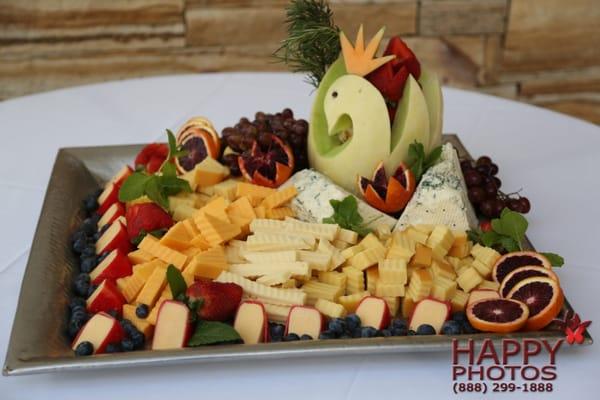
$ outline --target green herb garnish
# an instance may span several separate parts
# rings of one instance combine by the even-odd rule
[[[165,209],[169,210],[169,201],[168,197],[176,194],[182,191],[191,192],[191,188],[186,180],[177,177],[177,170],[172,158],[181,157],[187,153],[176,146],[175,137],[171,131],[167,129],[169,152],[167,158],[159,170],[156,174],[151,174],[141,171],[136,171],[127,178],[119,190],[119,200],[123,202],[132,201],[145,195],[151,200]]]
[[[204,345],[208,345],[222,343],[235,343],[241,341],[241,337],[233,327],[225,323],[212,321],[198,321],[196,328],[194,333],[188,342],[188,346],[192,347]]]
[[[469,231],[467,236],[474,242],[479,243],[487,247],[492,247],[504,252],[512,252],[524,250],[523,243],[528,226],[528,222],[523,215],[504,207],[500,217],[501,218],[491,219],[491,230],[483,232],[480,229]],[[556,267],[560,267],[564,264],[564,260],[560,255],[553,253],[539,253],[547,257],[551,264]]]
[[[426,156],[423,144],[415,141],[414,143],[410,144],[408,151],[408,157],[407,162],[415,177],[416,182],[418,183],[425,172],[438,161],[442,153],[442,145],[435,148]]]
[[[174,266],[171,264],[167,267],[166,274],[166,279],[169,285],[172,294],[172,298],[182,301],[186,299],[180,300],[184,295],[187,289],[187,285],[180,271]]]
[[[342,228],[351,230],[356,232],[362,236],[366,236],[371,230],[363,225],[363,219],[358,210],[358,204],[355,197],[350,195],[340,201],[332,199],[330,203],[334,211],[332,216],[323,219],[323,223],[333,224],[337,224]]]
[[[308,74],[307,81],[317,88],[329,66],[338,58],[341,49],[339,35],[339,28],[333,23],[333,14],[328,4],[322,0],[293,0],[286,9],[286,18],[288,37],[282,41],[281,45],[274,55],[279,61],[287,64],[293,72],[303,72]]]

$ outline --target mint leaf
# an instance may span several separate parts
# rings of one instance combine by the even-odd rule
[[[199,321],[197,325],[194,333],[188,342],[188,346],[192,347],[204,345],[208,345],[222,343],[229,343],[241,341],[241,337],[234,328],[227,324],[221,322],[209,321]]]
[[[482,244],[487,247],[492,247],[498,243],[500,239],[500,235],[497,232],[493,231],[486,231],[488,232],[484,232],[480,235],[479,239]]]
[[[334,211],[333,215],[329,217],[323,218],[322,223],[337,224],[342,228],[352,230],[358,233],[360,236],[365,236],[371,231],[363,225],[363,219],[358,210],[358,204],[356,198],[352,194],[341,200],[342,201],[333,199],[329,201]]]
[[[417,182],[421,180],[422,175],[432,166],[438,161],[442,153],[442,148],[440,145],[434,149],[426,156],[423,144],[416,141],[409,145],[407,161],[409,167],[413,173]]]
[[[552,266],[557,267],[562,267],[564,264],[564,258],[559,255],[555,253],[547,252],[543,252],[539,253],[541,254],[547,258],[550,262]]]
[[[430,168],[432,166],[438,161],[441,156],[442,152],[442,146],[437,146],[439,147],[434,148],[425,159],[424,168],[426,170]]]
[[[493,230],[502,235],[512,238],[518,244],[518,249],[522,249],[522,244],[528,225],[527,220],[519,213],[512,211],[507,208],[504,208],[499,219],[493,219],[491,222]]]
[[[504,248],[507,252],[515,252],[521,250],[520,244],[516,242],[513,238],[506,236],[502,236],[499,241],[499,245]]]
[[[181,295],[185,296],[186,288],[187,290],[187,285],[185,281],[182,276],[181,272],[175,267],[171,263],[167,269],[166,274],[166,278],[170,288],[173,298],[176,299]]]
[[[134,172],[124,181],[119,191],[118,198],[119,196],[119,201],[124,202],[131,201],[141,197],[145,194],[145,188],[147,184],[153,177],[141,172]]]

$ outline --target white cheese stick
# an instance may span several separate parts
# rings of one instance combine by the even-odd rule
[[[228,270],[233,273],[246,277],[255,277],[274,274],[277,273],[288,273],[294,276],[301,277],[310,277],[311,271],[308,263],[304,262],[278,262],[276,263],[266,263],[256,264],[252,263],[244,264],[230,264]]]
[[[246,295],[256,298],[262,299],[271,304],[292,305],[305,305],[307,295],[302,291],[295,289],[279,289],[260,284],[228,271],[224,271],[214,280],[218,282],[235,283],[242,287]]]

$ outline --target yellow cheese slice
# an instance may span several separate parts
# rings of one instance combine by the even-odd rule
[[[177,251],[163,245],[159,243],[159,240],[148,233],[140,243],[138,247],[143,250],[149,253],[168,264],[171,264],[181,270],[185,264],[187,260],[187,256]]]

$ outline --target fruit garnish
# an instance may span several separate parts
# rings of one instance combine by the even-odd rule
[[[498,333],[507,333],[517,331],[526,324],[529,313],[527,305],[519,301],[510,299],[484,299],[469,305],[466,311],[467,317],[471,325],[480,331]]]
[[[386,213],[396,213],[404,208],[412,196],[416,187],[415,177],[410,169],[403,163],[400,164],[393,176],[388,179],[384,167],[383,162],[381,162],[374,171],[372,180],[359,176],[357,179],[357,185],[359,191],[370,205]]]
[[[258,140],[259,144],[268,142],[272,133],[291,146],[294,157],[294,171],[298,171],[308,167],[307,143],[308,129],[308,122],[303,119],[295,119],[293,111],[286,107],[280,112],[272,114],[257,111],[252,122],[247,118],[242,118],[232,127],[226,127],[222,132],[223,141],[226,147],[221,160],[225,165],[229,167],[232,175],[237,176],[242,175],[239,169],[238,160],[240,154],[251,150],[254,141]]]
[[[540,266],[548,269],[552,268],[550,262],[542,255],[533,251],[523,251],[519,252],[514,252],[506,254],[499,258],[494,265],[492,271],[492,276],[495,282],[501,283],[507,275],[516,269],[525,266]]]
[[[342,30],[340,33],[340,40],[346,71],[350,74],[354,74],[360,76],[364,76],[375,70],[384,64],[395,58],[395,54],[377,58],[375,56],[386,28],[381,28],[369,42],[365,48],[364,42],[363,25],[361,24],[358,31],[356,39],[355,46],[353,46]]]
[[[242,154],[238,159],[238,164],[241,172],[245,179],[252,183],[273,188],[278,187],[286,181],[292,174],[294,167],[294,157],[290,146],[286,144],[278,137],[271,134],[267,134],[262,138],[253,142],[251,150]]]
[[[558,276],[550,269],[542,266],[523,266],[514,270],[505,276],[498,290],[502,297],[507,297],[509,293],[516,284],[525,279],[532,277],[546,277],[555,280],[559,282]]]
[[[233,318],[242,298],[243,291],[242,287],[234,283],[226,283],[206,281],[198,281],[187,287],[186,294],[190,301],[199,301],[202,303],[197,310],[197,314],[200,319],[210,321],[226,321]]]
[[[322,223],[333,224],[337,224],[342,228],[352,230],[362,236],[365,236],[370,233],[370,229],[363,225],[363,219],[358,210],[358,204],[355,197],[350,194],[341,201],[333,199],[329,201],[334,211],[331,216],[323,219]]]
[[[183,191],[191,192],[192,191],[188,181],[178,178],[176,166],[171,160],[175,157],[179,157],[185,154],[177,145],[175,137],[171,131],[167,129],[168,143],[168,155],[156,174],[142,171],[136,171],[128,177],[119,189],[118,198],[120,202],[127,202],[135,200],[143,196],[147,196],[152,201],[156,203],[165,209],[169,209],[169,201],[168,197]]]
[[[136,170],[141,170],[146,172],[152,174],[158,171],[166,159],[169,153],[169,148],[167,144],[163,143],[150,143],[141,150],[135,158],[134,163]]]
[[[388,56],[392,55],[396,57],[380,67],[365,77],[379,90],[386,101],[390,110],[390,119],[393,121],[395,114],[397,103],[402,96],[405,84],[409,74],[413,75],[415,79],[419,79],[420,75],[420,64],[414,54],[406,44],[402,41],[400,37],[396,36],[390,39],[383,55]]]
[[[207,157],[217,159],[220,153],[220,139],[210,121],[202,117],[194,117],[187,121],[180,129],[177,135],[176,140],[177,146],[187,153],[175,159],[175,163],[179,172],[184,173],[190,171],[199,163]]]
[[[414,175],[414,177],[417,183],[419,182],[423,174],[438,161],[442,153],[442,145],[435,148],[428,154],[425,153],[425,149],[423,143],[415,142],[409,145],[407,163]]]
[[[556,280],[544,277],[532,277],[523,280],[515,285],[508,295],[508,298],[520,301],[526,304],[529,310],[529,317],[525,325],[525,330],[531,331],[540,330],[549,324],[560,312],[564,303],[564,296],[559,284]]]
[[[172,226],[174,222],[170,215],[155,203],[138,203],[130,206],[126,211],[127,231],[130,241],[139,243],[146,234],[153,233],[156,237],[159,233],[159,232]]]
[[[340,52],[339,29],[333,22],[332,12],[328,4],[322,0],[292,0],[286,8],[286,19],[288,36],[281,43],[274,55],[278,60],[287,64],[293,72],[304,72],[308,74],[307,81],[317,88],[329,66],[335,62]]]

